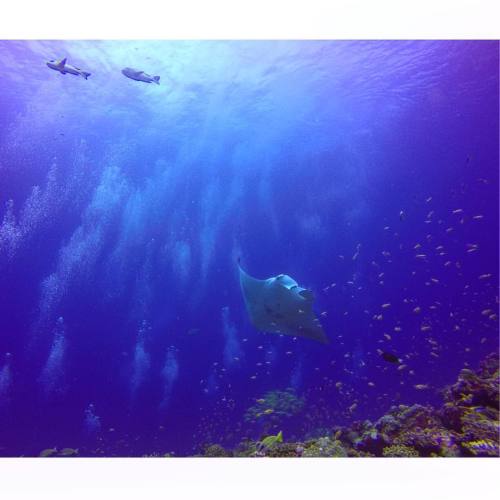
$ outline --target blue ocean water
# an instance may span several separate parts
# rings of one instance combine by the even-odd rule
[[[198,454],[208,442],[234,448],[239,442],[282,430],[285,438],[302,440],[338,425],[381,417],[393,404],[439,403],[443,386],[454,382],[463,366],[475,367],[489,352],[498,351],[498,166],[499,46],[497,41],[1,41],[0,56],[0,455],[37,455],[45,448],[77,447],[82,455]],[[247,313],[239,283],[238,260],[250,275],[262,279],[285,273],[314,293],[314,309],[330,342],[326,345],[306,338],[257,331]],[[288,415],[247,415],[267,393],[288,390],[298,404]],[[48,69],[46,60],[62,58],[92,74],[89,79]],[[131,80],[120,72],[126,66],[160,76],[160,85]],[[383,351],[399,357],[399,366],[382,358]]]

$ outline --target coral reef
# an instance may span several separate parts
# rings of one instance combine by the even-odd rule
[[[299,457],[416,457],[499,456],[499,356],[493,353],[483,361],[477,371],[466,369],[461,371],[455,384],[445,388],[443,392],[444,404],[438,409],[431,406],[418,404],[393,406],[386,414],[373,423],[367,420],[355,422],[349,427],[333,427],[328,431],[322,430],[322,435],[303,442],[281,442],[269,449],[259,451],[258,442],[246,441],[235,451],[234,456]],[[245,419],[252,421],[265,409],[270,408],[282,415],[289,415],[301,410],[304,402],[288,391],[270,391],[246,412]]]
[[[305,403],[303,398],[298,397],[293,389],[289,388],[284,391],[275,390],[265,393],[263,397],[258,399],[256,404],[247,409],[243,419],[248,422],[254,422],[263,419],[277,420],[283,417],[290,417],[300,412],[303,408]]]
[[[334,438],[326,437],[322,437],[314,441],[310,441],[306,443],[305,448],[302,454],[303,457],[347,457],[347,452],[339,441]]]
[[[443,395],[445,402],[439,413],[444,423],[459,434],[459,445],[461,449],[461,454],[465,456],[499,456],[499,359],[498,354],[490,354],[481,364],[477,372],[464,368],[460,373],[456,383],[446,388]]]
[[[403,405],[393,406],[388,413],[372,424],[368,421],[355,423],[350,428],[338,429],[337,434],[350,456],[355,456],[353,449],[377,456],[396,456],[391,453],[412,453],[398,456],[499,456],[499,359],[497,354],[492,354],[482,362],[477,372],[465,368],[460,373],[457,382],[443,390],[444,404],[440,409],[416,404],[411,406]]]
[[[403,445],[393,445],[384,448],[382,454],[385,457],[406,457],[410,458],[419,456],[419,453],[413,448]]]
[[[265,455],[269,457],[295,457],[300,456],[297,451],[297,447],[296,443],[278,443],[272,448],[267,451]]]
[[[204,451],[203,456],[208,457],[228,457],[233,456],[233,454],[225,449],[221,446],[217,444],[210,444],[212,445],[207,445],[204,449]]]
[[[434,457],[496,457],[500,456],[499,443],[499,354],[492,354],[483,360],[478,370],[463,369],[459,374],[457,381],[443,390],[443,403],[439,408],[420,404],[392,406],[387,413],[374,422],[367,420],[354,422],[349,426],[335,426],[318,428],[309,432],[305,438],[287,441],[281,431],[270,435],[262,434],[259,440],[246,438],[232,451],[216,443],[205,444],[199,456],[208,457]],[[306,404],[291,388],[285,391],[269,391],[245,412],[245,420],[250,423],[263,422],[263,426],[276,424],[277,420],[299,414]],[[47,448],[40,452],[40,457],[96,456],[104,453],[100,447],[92,452],[70,448]],[[173,452],[158,452],[146,456],[173,456]]]
[[[409,446],[405,446],[404,444],[394,444],[391,446],[386,446],[382,451],[382,456],[387,457],[401,457],[410,458],[419,456],[418,451],[413,448]]]
[[[368,423],[364,423],[367,428],[354,443],[356,448],[372,453],[377,456],[382,456],[385,448],[394,445],[398,445],[414,449],[422,456],[430,456],[434,453],[438,456],[445,456],[450,448],[454,446],[456,438],[453,432],[445,428],[441,420],[436,414],[435,409],[429,406],[415,405],[410,406],[401,405],[392,407],[388,413],[382,417],[370,428]]]

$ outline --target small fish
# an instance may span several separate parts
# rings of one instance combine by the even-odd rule
[[[59,453],[58,455],[61,456],[67,457],[76,456],[79,454],[79,450],[78,449],[68,448],[63,448]]]
[[[418,306],[413,309],[413,313],[418,314],[421,312],[421,308]]]
[[[49,457],[53,456],[57,453],[57,449],[55,448],[47,448],[49,449],[45,449],[40,452],[39,457]]]
[[[274,410],[271,408],[267,408],[269,409],[265,409],[263,413],[267,415],[270,414],[274,413]]]
[[[492,275],[488,273],[489,274],[483,274],[478,277],[479,280],[482,280],[491,278]]]
[[[415,389],[420,390],[425,390],[429,388],[430,387],[426,384],[415,384],[414,387]]]
[[[400,364],[400,358],[393,354],[388,352],[382,351],[380,354],[383,359],[388,362],[395,364]]]
[[[456,209],[451,212],[454,214],[459,214],[463,213],[463,209]]]
[[[403,210],[402,209],[399,213],[400,222],[401,221],[403,221],[405,217],[405,214]]]
[[[391,305],[390,303],[385,303],[380,306],[384,309],[386,309],[392,306]]]
[[[480,220],[485,216],[481,215],[476,215],[472,217],[472,219],[476,220]]]

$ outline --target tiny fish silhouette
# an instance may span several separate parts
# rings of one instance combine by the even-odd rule
[[[381,355],[382,358],[386,361],[391,363],[398,364],[400,363],[400,359],[395,355],[391,353],[387,352],[382,352]]]

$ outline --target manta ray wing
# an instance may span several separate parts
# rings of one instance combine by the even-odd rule
[[[270,321],[266,312],[266,305],[264,299],[267,280],[259,280],[250,276],[240,268],[240,283],[247,311],[251,321],[255,328],[266,331],[277,332],[278,330],[275,326],[271,325],[272,321]]]

